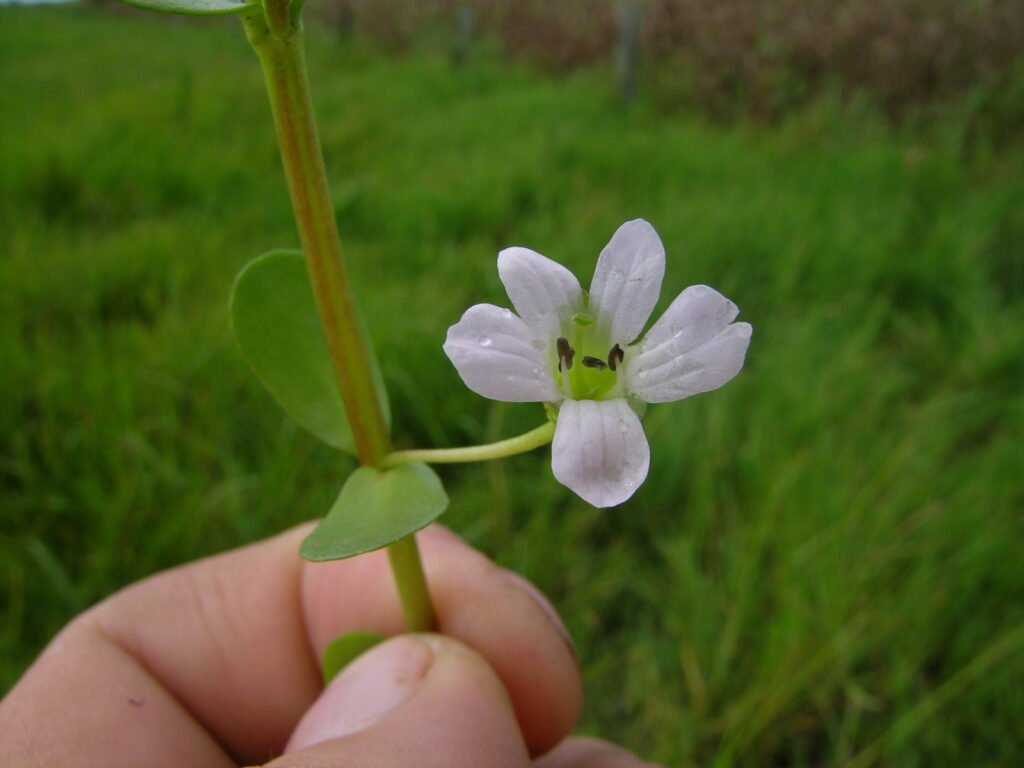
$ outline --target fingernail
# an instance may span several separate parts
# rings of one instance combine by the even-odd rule
[[[507,571],[509,581],[515,586],[527,594],[536,605],[541,609],[564,642],[575,660],[579,660],[578,652],[570,634],[556,611],[547,598],[537,587],[514,571]]]
[[[427,644],[414,637],[399,637],[388,641],[366,652],[335,678],[306,713],[293,733],[286,751],[295,751],[321,742],[346,736],[366,729],[379,722],[413,695],[432,664],[435,657]]]

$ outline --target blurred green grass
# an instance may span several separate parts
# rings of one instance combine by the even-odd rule
[[[500,562],[531,577],[554,598],[580,647],[589,698],[584,727],[671,765],[1014,765],[1024,747],[1024,514],[1024,147],[966,149],[955,109],[929,127],[891,128],[869,105],[820,102],[771,129],[721,128],[644,103],[623,111],[601,68],[554,80],[483,55],[461,70],[429,51],[394,60],[313,34],[310,65],[341,230],[392,393],[398,445],[449,445],[513,434],[542,418],[536,407],[492,405],[465,390],[440,349],[445,330],[471,302],[506,303],[493,261],[500,246],[523,243],[567,264],[587,282],[596,255],[620,222],[640,215],[655,223],[670,261],[661,309],[688,283],[713,284],[737,302],[756,332],[745,372],[723,391],[651,410],[646,423],[654,454],[650,479],[628,506],[595,512],[552,481],[543,452],[494,465],[443,469],[454,501],[445,521]],[[290,424],[249,373],[230,339],[225,300],[235,271],[263,250],[297,244],[257,66],[234,22],[185,23],[133,14],[105,16],[80,9],[0,9],[0,363],[0,607],[0,685],[7,689],[51,635],[77,611],[144,574],[266,535],[324,511],[351,465]]]

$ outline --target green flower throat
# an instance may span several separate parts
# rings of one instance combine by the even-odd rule
[[[554,373],[558,387],[568,397],[575,400],[601,400],[621,395],[618,385],[618,374],[621,369],[625,353],[618,343],[611,344],[608,338],[598,333],[592,316],[582,312],[572,316],[572,337],[562,336],[556,340],[557,368]]]

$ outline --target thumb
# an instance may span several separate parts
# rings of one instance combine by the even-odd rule
[[[332,682],[309,709],[293,733],[284,755],[266,768],[447,768],[527,768],[530,760],[508,694],[490,666],[472,650],[449,638],[433,635],[409,635],[391,639],[360,657]]]

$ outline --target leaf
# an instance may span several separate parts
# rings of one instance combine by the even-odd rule
[[[125,4],[142,9],[159,12],[190,15],[211,16],[243,13],[246,9],[259,10],[262,6],[257,2],[246,2],[242,0],[122,0]]]
[[[358,469],[349,476],[339,496],[323,521],[302,543],[299,553],[304,559],[315,561],[337,560],[382,548],[427,526],[442,514],[448,505],[448,498],[437,474],[425,464],[411,463],[386,470],[364,467]]]
[[[342,635],[334,639],[325,649],[322,660],[322,673],[325,686],[329,684],[342,670],[358,657],[384,640],[386,636],[376,633],[356,631]]]
[[[297,251],[274,251],[261,256],[249,263],[236,278],[231,297],[231,315],[234,334],[243,354],[256,374],[286,412],[303,427],[332,447],[351,453],[355,453],[355,442],[338,389],[303,255]],[[390,422],[387,397],[379,367],[374,360],[372,373],[385,411],[385,420]]]

